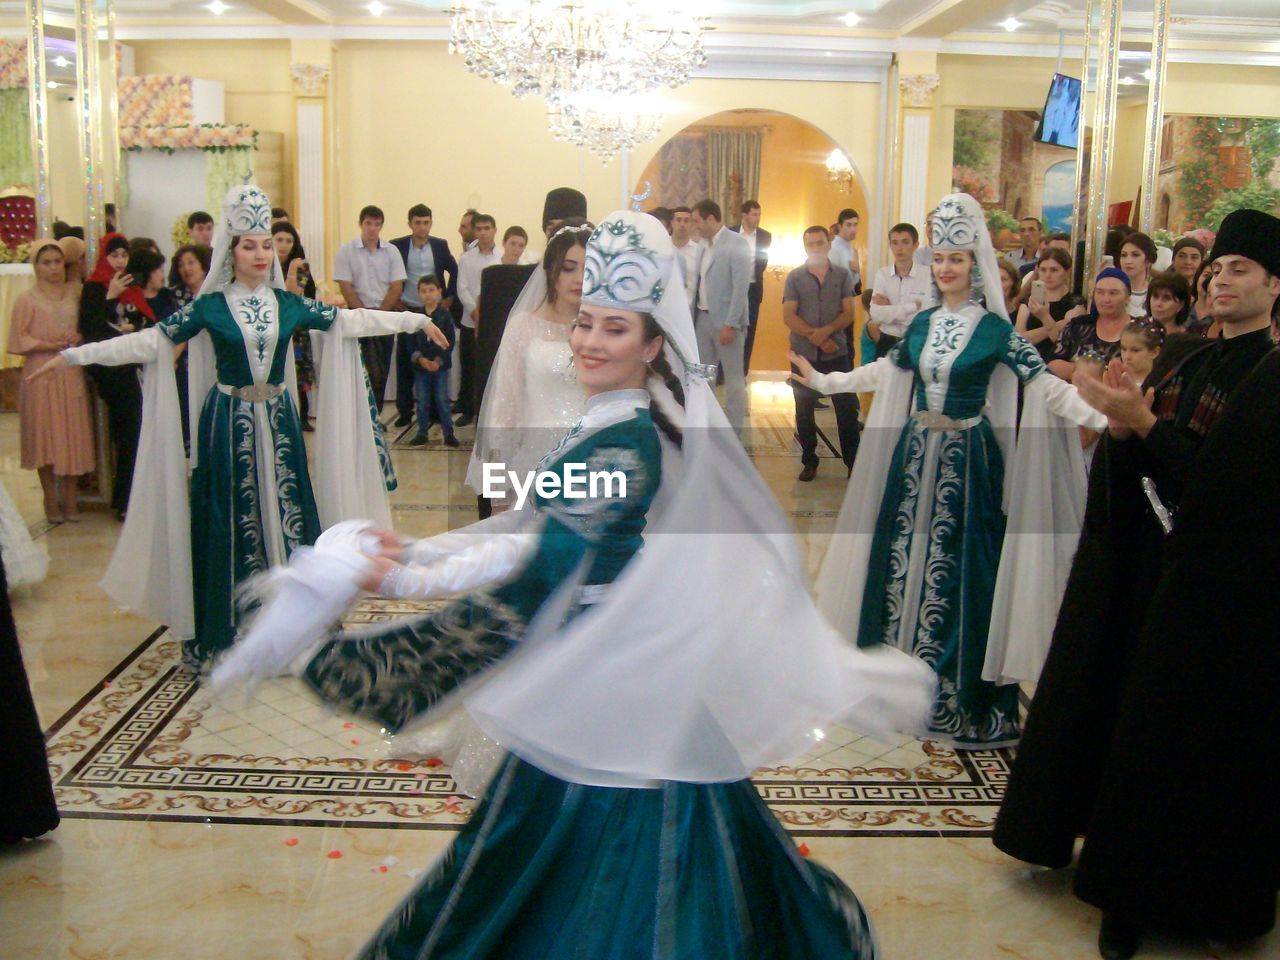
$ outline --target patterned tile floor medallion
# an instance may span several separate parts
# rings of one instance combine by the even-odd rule
[[[212,822],[453,830],[465,822],[475,802],[460,794],[446,763],[389,745],[376,727],[332,713],[305,693],[296,678],[264,683],[248,700],[212,702],[180,660],[178,641],[157,630],[52,727],[47,744],[59,805],[65,817]],[[757,771],[754,781],[781,822],[796,836],[989,836],[1008,770],[1008,751],[957,752],[931,741],[879,742],[833,727],[812,752],[789,765]],[[351,613],[349,625],[369,624],[423,612],[440,605],[369,599]]]

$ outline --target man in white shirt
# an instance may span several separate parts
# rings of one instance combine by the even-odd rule
[[[404,262],[398,250],[379,237],[386,217],[379,207],[371,205],[363,208],[359,214],[360,237],[340,247],[337,253],[334,277],[348,307],[354,309],[363,307],[388,311],[398,310],[406,276]],[[391,335],[360,338],[361,351],[375,399],[380,410],[384,401],[395,336]]]
[[[699,262],[704,246],[692,232],[692,212],[689,206],[672,207],[672,240],[679,256],[685,281],[686,291],[691,310],[694,308],[694,297],[697,287]]]
[[[501,263],[503,253],[496,243],[496,222],[493,216],[477,212],[472,218],[475,246],[466,250],[459,261],[458,296],[462,309],[455,366],[460,367],[457,385],[457,406],[460,417],[454,422],[458,426],[467,426],[476,417],[474,380],[475,366],[476,324],[481,283],[481,274],[486,267]]]
[[[831,262],[850,271],[853,277],[855,294],[861,293],[862,281],[857,253],[853,246],[860,221],[860,214],[852,208],[845,208],[839,212],[837,219],[837,231],[831,242]]]
[[[721,207],[710,199],[699,202],[692,211],[693,226],[707,246],[699,262],[697,291],[695,295],[695,332],[697,336],[701,363],[711,365],[720,364],[725,380],[725,412],[730,424],[740,437],[745,422],[746,400],[743,354],[749,323],[748,290],[752,274],[752,254],[746,238],[724,228]]]
[[[869,334],[876,343],[876,358],[884,357],[904,334],[911,321],[931,297],[931,267],[916,263],[914,256],[919,245],[918,230],[910,223],[900,223],[891,228],[889,235],[889,247],[895,262],[878,270],[874,280],[870,311]]]

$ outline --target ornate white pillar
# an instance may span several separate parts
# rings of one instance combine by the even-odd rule
[[[932,104],[933,96],[941,81],[938,73],[901,75],[899,79],[903,110],[901,150],[902,162],[899,201],[899,213],[901,220],[915,225],[923,231],[928,210],[928,166]]]
[[[308,257],[313,276],[317,281],[324,280],[327,272],[325,182],[326,108],[330,68],[326,64],[292,63],[290,67],[296,101],[296,210],[291,212]]]

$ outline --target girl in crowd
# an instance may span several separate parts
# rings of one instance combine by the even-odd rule
[[[1018,311],[1021,298],[1021,286],[1022,278],[1018,269],[1011,260],[1003,256],[998,258],[997,265],[999,269],[1001,290],[1005,315],[1014,316]]]
[[[1190,284],[1194,279],[1204,259],[1206,251],[1202,243],[1193,237],[1181,237],[1173,244],[1171,269],[1182,277]]]
[[[823,393],[876,390],[876,400],[836,529],[817,583],[820,606],[840,632],[864,648],[886,645],[914,653],[934,668],[940,682],[929,731],[963,749],[990,749],[1019,739],[1017,680],[1033,678],[1049,642],[1053,614],[1065,583],[1066,567],[1056,564],[1052,537],[1026,537],[1027,530],[1068,531],[1050,519],[1055,508],[1077,516],[1083,502],[1085,475],[1077,434],[1049,414],[1101,430],[1107,423],[1066,384],[1050,375],[1035,349],[1013,329],[1004,313],[998,268],[981,206],[967,194],[953,194],[933,212],[933,307],[920,312],[889,356],[850,373],[818,374],[804,358],[792,353],[798,381]],[[1021,441],[1010,451],[1017,399],[1016,381],[1024,384]],[[1005,516],[1020,535],[1018,549],[1005,549]],[[1052,493],[1054,476],[1074,498]],[[1019,576],[1037,576],[1040,582],[1017,584]]]
[[[118,519],[123,519],[128,508],[141,425],[142,394],[137,363],[119,366],[90,365],[87,371],[107,409],[114,464],[111,505]],[[99,254],[93,270],[82,289],[79,307],[79,332],[84,343],[95,343],[109,340],[133,331],[119,314],[119,297],[133,281],[126,269],[129,258],[129,242],[122,234],[108,233],[99,241]]]
[[[582,419],[541,463],[554,476],[583,463],[625,475],[620,495],[540,496],[532,511],[508,511],[465,530],[418,542],[364,530],[326,532],[324,543],[274,576],[282,587],[248,636],[214,672],[214,684],[273,673],[301,657],[305,680],[325,701],[402,731],[455,690],[479,724],[512,751],[449,850],[357,956],[362,957],[733,957],[745,960],[869,960],[878,954],[867,917],[855,895],[830,872],[802,858],[746,776],[755,766],[795,750],[825,717],[852,712],[854,725],[918,724],[927,709],[932,679],[922,664],[896,651],[860,653],[825,626],[807,594],[802,561],[775,501],[732,433],[713,394],[714,369],[696,365],[696,340],[674,247],[658,220],[635,211],[608,215],[585,249],[584,291],[571,339],[577,376],[587,396]],[[470,590],[442,611],[358,634],[311,633],[295,617],[337,596],[323,616],[338,617],[363,586],[389,596],[426,598]],[[752,597],[750,604],[722,604],[727,589]],[[788,643],[776,643],[778,624],[786,624]],[[352,532],[361,550],[340,544]]]
[[[1126,370],[1135,383],[1144,384],[1153,369],[1156,359],[1166,343],[1166,328],[1155,320],[1144,318],[1130,322],[1122,332],[1120,356]]]
[[[1130,295],[1128,311],[1131,317],[1147,316],[1145,307],[1147,291],[1152,272],[1157,256],[1157,251],[1154,241],[1145,233],[1133,232],[1124,239],[1120,249],[1119,266],[1129,279]]]
[[[1130,295],[1130,280],[1127,274],[1118,268],[1109,267],[1102,270],[1095,280],[1090,313],[1075,317],[1060,334],[1058,346],[1049,365],[1051,371],[1064,380],[1072,381],[1074,374],[1073,361],[1077,353],[1086,348],[1110,361],[1119,351],[1120,334],[1131,318],[1129,313]]]
[[[1048,248],[1035,268],[1035,277],[1029,290],[1027,300],[1017,309],[1015,329],[1035,347],[1045,363],[1050,363],[1063,331],[1071,321],[1088,313],[1083,300],[1071,292],[1072,260],[1069,254],[1057,248]]]
[[[1191,308],[1191,289],[1188,280],[1175,270],[1154,274],[1149,285],[1144,314],[1159,323],[1165,334],[1171,336],[1188,332]]]
[[[272,225],[272,240],[285,277],[285,290],[312,299],[316,298],[316,286],[308,265],[300,236],[292,224],[286,221],[280,221]],[[293,336],[294,361],[297,379],[299,412],[303,431],[311,433],[315,429],[311,424],[310,399],[316,383],[312,345],[309,330],[297,329]]]
[[[1220,325],[1213,317],[1212,306],[1211,273],[1207,268],[1207,264],[1202,263],[1195,274],[1191,286],[1192,303],[1187,326],[1188,332],[1211,339],[1217,338],[1220,332]]]
[[[465,480],[477,493],[483,493],[483,464],[506,463],[505,469],[524,473],[535,468],[539,460],[582,415],[583,394],[576,378],[569,336],[581,302],[586,241],[594,228],[576,217],[564,225],[550,238],[539,269],[534,271],[510,313],[484,395],[473,449]]]
[[[67,364],[146,364],[144,444],[139,453],[139,469],[148,477],[148,496],[133,504],[103,586],[119,603],[165,624],[184,641],[185,658],[195,666],[231,645],[241,613],[234,602],[235,587],[244,578],[285,560],[296,547],[314,542],[320,531],[320,510],[328,525],[353,514],[389,519],[385,485],[393,475],[371,412],[352,337],[424,327],[430,336],[444,338],[434,326],[417,315],[364,310],[342,311],[281,290],[283,279],[270,236],[270,202],[256,186],[242,186],[228,191],[210,272],[200,298],[149,329],[64,351],[31,376],[33,380],[66,375]],[[333,384],[325,399],[331,433],[319,437],[316,454],[322,485],[317,509],[295,407],[286,393],[290,336],[298,326],[330,331]],[[191,432],[194,468],[188,492],[173,371],[173,346],[190,341],[192,412],[201,411]]]
[[[43,491],[45,515],[50,522],[78,521],[77,479],[95,467],[88,389],[81,369],[62,369],[38,382],[22,381],[19,390],[22,468],[37,470]],[[24,371],[41,369],[62,350],[82,342],[76,323],[75,289],[66,283],[65,262],[59,245],[53,240],[36,240],[32,245],[31,259],[36,277],[35,287],[20,294],[14,305],[7,351],[24,356]]]

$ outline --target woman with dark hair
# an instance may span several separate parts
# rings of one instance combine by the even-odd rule
[[[1184,236],[1175,241],[1172,250],[1172,256],[1171,269],[1183,277],[1189,283],[1193,280],[1204,259],[1206,252],[1205,248],[1201,242],[1193,237]]]
[[[1144,308],[1145,314],[1160,324],[1168,336],[1186,333],[1191,309],[1191,289],[1187,278],[1174,270],[1154,274],[1151,279]]]
[[[1073,259],[1065,251],[1051,247],[1046,251],[1037,264],[1027,299],[1016,311],[1015,329],[1035,347],[1046,364],[1052,359],[1060,338],[1068,323],[1088,312],[1083,300],[1071,292]]]
[[[177,311],[179,305],[172,292],[165,285],[165,259],[160,253],[148,248],[141,248],[131,254],[125,270],[132,282],[122,291],[118,300],[118,309],[123,322],[134,330],[146,329]]]
[[[747,777],[754,768],[800,752],[832,717],[843,715],[856,728],[909,729],[923,723],[932,685],[927,667],[897,650],[863,652],[846,643],[823,622],[805,587],[804,562],[775,500],[737,442],[714,396],[714,370],[695,363],[697,344],[674,247],[658,220],[632,210],[610,213],[587,247],[584,292],[570,337],[585,412],[560,444],[543,458],[543,475],[564,478],[553,493],[455,533],[413,542],[359,524],[329,531],[311,554],[297,557],[247,637],[212,674],[214,689],[297,664],[306,684],[325,702],[398,731],[424,719],[442,700],[458,701],[511,752],[448,850],[356,955],[363,960],[388,957],[805,960],[875,960],[879,951],[863,906],[836,875],[801,856]],[[443,609],[352,635],[331,627],[365,586],[391,598],[460,596]],[[626,479],[612,494],[569,492],[570,471],[587,462]],[[734,590],[752,598],[748,605],[724,602]]]
[[[128,506],[141,424],[142,396],[137,363],[119,366],[89,365],[87,371],[107,409],[114,464],[111,505],[118,519],[123,520]],[[115,338],[139,329],[123,317],[120,296],[134,281],[128,270],[130,243],[122,234],[109,233],[100,240],[98,259],[90,276],[83,286],[79,309],[79,332],[85,343],[94,343]]]
[[[569,335],[580,306],[585,245],[593,229],[584,219],[570,218],[551,236],[539,268],[534,272],[511,311],[483,399],[473,451],[466,474],[466,484],[482,494],[484,463],[505,463],[508,470],[526,472],[533,469],[547,449],[551,449],[582,414],[583,395],[575,377]]]
[[[1187,327],[1188,332],[1212,339],[1217,337],[1220,327],[1215,321],[1212,312],[1212,292],[1210,288],[1212,276],[1207,263],[1202,262],[1191,281],[1191,307]]]
[[[1133,232],[1126,237],[1121,245],[1119,260],[1117,264],[1129,278],[1130,294],[1128,313],[1132,317],[1146,316],[1145,307],[1147,291],[1153,268],[1158,254],[1154,241],[1145,233]]]
[[[285,219],[272,224],[272,239],[285,279],[285,290],[312,299],[316,298],[316,288],[299,234],[294,226]],[[316,387],[315,368],[310,333],[302,328],[294,331],[293,342],[301,430],[313,433],[310,414],[310,395]]]
[[[18,398],[22,468],[37,470],[43,492],[46,517],[51,522],[78,521],[77,489],[78,477],[93,470],[95,462],[88,392],[82,371],[66,370],[40,383],[20,382]],[[30,258],[35,274],[35,287],[20,294],[14,303],[7,351],[24,357],[24,372],[40,368],[61,350],[78,344],[81,338],[77,331],[75,289],[66,282],[64,257],[56,240],[44,239],[33,242]]]
[[[177,282],[170,285],[170,289],[179,306],[185,306],[197,297],[210,268],[211,252],[209,247],[196,244],[187,244],[178,248],[173,257],[171,273],[177,278]]]

